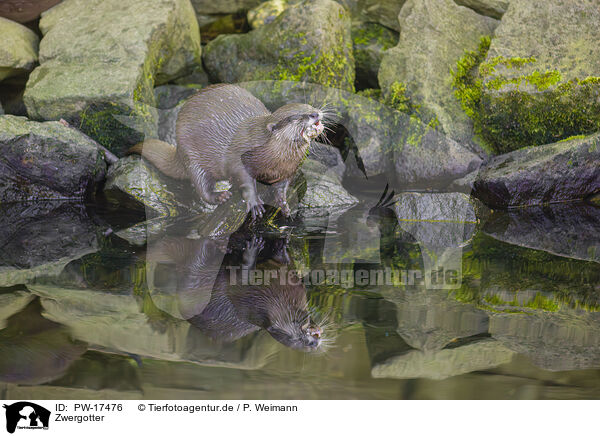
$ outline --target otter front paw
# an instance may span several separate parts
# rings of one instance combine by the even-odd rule
[[[243,262],[245,266],[250,267],[256,262],[256,259],[261,250],[264,248],[264,239],[260,236],[253,235],[251,241],[246,241],[243,257]]]
[[[215,204],[221,204],[228,200],[231,196],[233,194],[229,191],[215,191],[211,193],[210,198],[210,203]]]
[[[290,217],[291,213],[290,209],[286,201],[279,202],[278,207],[280,207],[281,211],[281,212],[286,218],[289,217]]]
[[[262,202],[256,202],[254,203],[247,203],[247,212],[250,212],[252,217],[252,221],[254,221],[257,219],[262,217],[265,211],[265,210],[264,206]]]

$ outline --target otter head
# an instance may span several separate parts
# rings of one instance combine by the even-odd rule
[[[299,316],[294,320],[286,320],[286,322],[277,322],[266,328],[270,335],[279,342],[291,348],[306,351],[314,351],[318,349],[322,342],[321,336],[323,332],[321,327],[312,321],[307,313],[302,314],[304,315]]]
[[[323,121],[324,115],[322,111],[306,104],[292,103],[281,107],[271,114],[267,125],[267,129],[279,138],[287,140],[294,143],[300,142],[307,143],[316,138],[324,132],[325,128]]]

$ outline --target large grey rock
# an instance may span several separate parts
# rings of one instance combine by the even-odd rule
[[[483,231],[498,240],[523,247],[541,250],[560,256],[589,261],[600,262],[600,208],[583,204],[571,204],[567,203],[537,207],[522,208],[506,211],[497,211],[490,216],[483,227]]]
[[[146,123],[154,119],[149,106],[154,106],[153,86],[184,75],[200,63],[200,35],[193,9],[188,0],[67,0],[45,13],[39,24],[44,37],[40,49],[40,66],[34,70],[29,80],[24,98],[30,118],[52,120],[63,118],[75,125],[115,152],[120,153],[144,137]],[[121,122],[119,116],[134,118],[135,125]]]
[[[600,19],[600,9],[596,0],[549,0],[542,6],[527,0],[513,0],[496,31],[484,63],[480,69],[483,82],[481,102],[477,110],[482,134],[500,153],[526,146],[546,144],[566,137],[600,130],[600,103],[597,98],[600,82],[598,78],[600,67],[600,29],[597,24]]]
[[[342,6],[331,0],[309,0],[289,7],[271,23],[243,35],[221,35],[207,45],[204,51],[203,58],[207,71],[214,81],[232,83],[244,81],[269,79],[305,81],[317,83],[330,87],[353,90],[355,77],[349,14]]]
[[[66,126],[59,122],[49,122],[41,123],[10,115],[0,116],[0,143],[2,147],[2,155],[0,159],[0,202],[9,202],[31,200],[49,200],[80,199],[90,192],[96,183],[103,179],[107,166],[104,152],[97,143],[77,130]]]
[[[152,217],[163,216],[174,217],[186,211],[196,210],[201,211],[213,210],[214,206],[209,207],[206,203],[199,199],[189,182],[182,182],[174,180],[164,175],[144,159],[137,156],[129,156],[120,160],[111,167],[108,173],[104,191],[109,200],[118,203],[121,199],[126,198],[130,201],[137,201],[145,206],[147,214]]]
[[[38,59],[38,54],[39,38],[33,31],[26,27],[10,20],[0,17],[0,34],[2,38],[0,42],[0,81],[8,77],[27,73],[33,69]]]
[[[413,105],[419,105],[418,116],[426,123],[439,124],[439,131],[462,144],[472,143],[473,133],[473,124],[462,108],[454,93],[450,71],[456,68],[456,64],[466,50],[475,50],[482,36],[492,34],[497,24],[496,20],[482,16],[467,8],[455,4],[453,0],[409,0],[403,7],[399,16],[401,31],[399,42],[397,46],[385,52],[379,72],[379,80],[384,96],[390,99],[400,86],[406,86],[406,97],[410,98]]]
[[[263,25],[268,24],[274,21],[276,17],[280,15],[287,8],[291,2],[288,0],[271,0],[262,2],[247,13],[248,22],[253,29],[260,27]]]
[[[493,158],[485,167],[481,168],[474,183],[474,195],[485,203],[493,207],[502,208],[536,205],[577,200],[582,200],[600,190],[600,133],[587,137],[518,150]]]
[[[392,357],[381,363],[374,366],[371,373],[374,378],[398,378],[403,379],[424,378],[436,380],[441,380],[451,377],[472,372],[488,370],[510,362],[516,353],[495,340],[487,339],[461,346],[432,352],[425,352],[418,350],[413,350],[401,355]]]
[[[0,254],[0,288],[31,282],[35,277],[54,276],[60,273],[68,263],[85,255],[97,251],[99,244],[96,227],[85,211],[84,204],[59,202],[50,202],[28,203],[21,202],[2,205],[0,216],[0,246],[2,250]]]
[[[507,9],[509,4],[509,0],[454,0],[456,4],[468,7],[480,14],[483,15],[498,19],[502,18]]]
[[[300,169],[306,181],[306,190],[299,203],[299,208],[328,208],[351,207],[358,203],[358,199],[349,193],[341,184],[336,173],[332,170],[328,170],[327,166],[320,162],[311,159],[307,159]]]

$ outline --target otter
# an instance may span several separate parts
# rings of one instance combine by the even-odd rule
[[[227,343],[232,342],[259,330],[266,330],[274,339],[290,348],[306,351],[317,351],[326,339],[322,338],[323,329],[314,318],[306,297],[306,290],[302,282],[293,269],[293,260],[287,251],[287,238],[264,238],[258,235],[239,232],[231,235],[227,246],[229,253],[218,254],[224,247],[220,248],[218,242],[210,239],[193,240],[177,237],[165,237],[149,248],[149,258],[162,264],[159,268],[168,273],[175,264],[176,289],[153,289],[152,293],[157,296],[156,301],[167,301],[164,296],[169,295],[179,302],[179,316],[200,330],[204,335],[217,342]],[[152,279],[152,283],[165,282],[164,278],[157,277]],[[251,281],[252,274],[257,274],[259,281]]]
[[[230,199],[231,191],[219,192],[215,190],[215,182],[222,180],[228,180],[241,189],[242,197],[253,220],[264,215],[264,203],[257,193],[256,181],[275,186],[275,206],[279,207],[285,216],[291,214],[286,200],[287,188],[298,167],[307,154],[310,142],[325,131],[324,112],[307,104],[293,103],[285,105],[271,113],[262,102],[245,89],[235,85],[218,84],[206,87],[191,97],[183,106],[177,117],[176,126],[177,147],[159,140],[148,140],[131,148],[129,152],[141,154],[166,175],[179,179],[190,179],[198,195],[209,204],[220,204]]]

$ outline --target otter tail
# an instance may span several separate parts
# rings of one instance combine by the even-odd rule
[[[168,176],[178,179],[185,179],[189,177],[184,165],[180,159],[176,152],[176,147],[166,142],[156,139],[149,139],[139,143],[129,149],[128,154],[136,153],[141,155],[149,161],[163,173]]]

